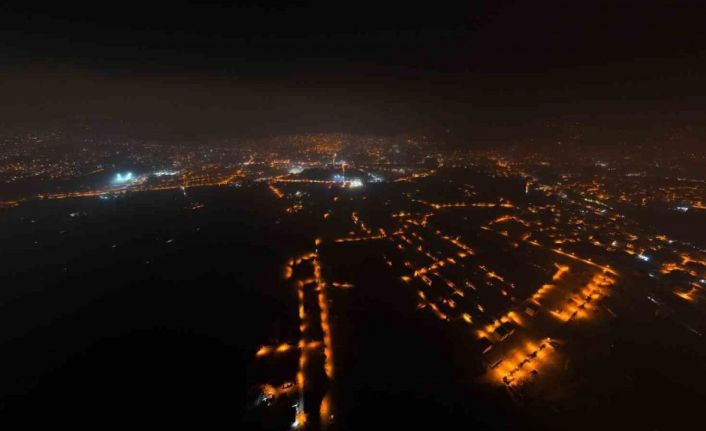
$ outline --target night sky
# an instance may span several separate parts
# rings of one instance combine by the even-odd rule
[[[576,118],[640,130],[656,122],[699,123],[706,103],[706,32],[703,25],[706,9],[699,1],[471,1],[454,3],[289,1],[193,2],[179,0],[168,2],[59,2],[47,7],[24,2],[4,2],[0,9],[0,87],[3,124],[56,121],[71,115],[104,117],[197,133],[270,133],[338,130],[353,132],[398,131],[425,128],[491,136],[517,136],[524,126],[544,123],[549,118]]]

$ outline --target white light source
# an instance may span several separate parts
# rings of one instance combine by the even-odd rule
[[[132,180],[133,178],[133,173],[131,172],[126,172],[124,175],[120,173],[116,174],[115,179],[114,177],[113,183],[117,184],[121,184],[126,183]]]
[[[164,170],[155,172],[154,173],[153,175],[157,177],[166,176],[174,176],[178,174],[179,172],[177,171]]]
[[[646,255],[642,254],[638,254],[637,257],[637,258],[647,262],[648,261],[650,261],[650,257]]]
[[[383,177],[380,176],[375,174],[369,173],[368,174],[370,178],[370,182],[378,183],[383,181]]]
[[[359,179],[352,179],[349,183],[349,187],[352,188],[356,188],[361,187],[363,186],[363,182]]]

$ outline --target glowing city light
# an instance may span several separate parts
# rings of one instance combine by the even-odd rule
[[[363,182],[359,179],[352,179],[349,183],[349,187],[352,188],[358,188],[363,186]]]
[[[134,179],[133,173],[131,172],[126,172],[125,174],[117,173],[113,180],[113,183],[118,184],[122,184],[127,183]]]
[[[157,171],[152,174],[156,177],[169,176],[175,176],[179,174],[179,171],[161,170],[162,171]]]
[[[384,181],[384,178],[381,176],[376,174],[370,173],[368,173],[369,179],[370,182],[375,183],[379,183]]]

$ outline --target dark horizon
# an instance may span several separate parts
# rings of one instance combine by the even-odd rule
[[[435,8],[396,4],[380,6],[372,2],[351,2],[334,6],[324,2],[196,2],[180,1],[162,5],[133,2],[96,5],[77,3],[46,8],[17,2],[3,4],[0,85],[4,97],[0,109],[5,124],[61,120],[73,116],[142,123],[161,123],[188,136],[211,133],[250,134],[331,131],[355,133],[451,132],[465,138],[477,135],[489,138],[515,137],[553,120],[599,124],[638,135],[658,122],[679,127],[702,128],[706,88],[701,70],[706,63],[706,39],[701,28],[699,2],[565,2],[492,1]]]

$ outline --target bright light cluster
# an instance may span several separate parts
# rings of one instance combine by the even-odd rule
[[[126,172],[125,174],[117,173],[113,181],[114,184],[122,184],[127,183],[131,181],[135,178],[132,172]]]

